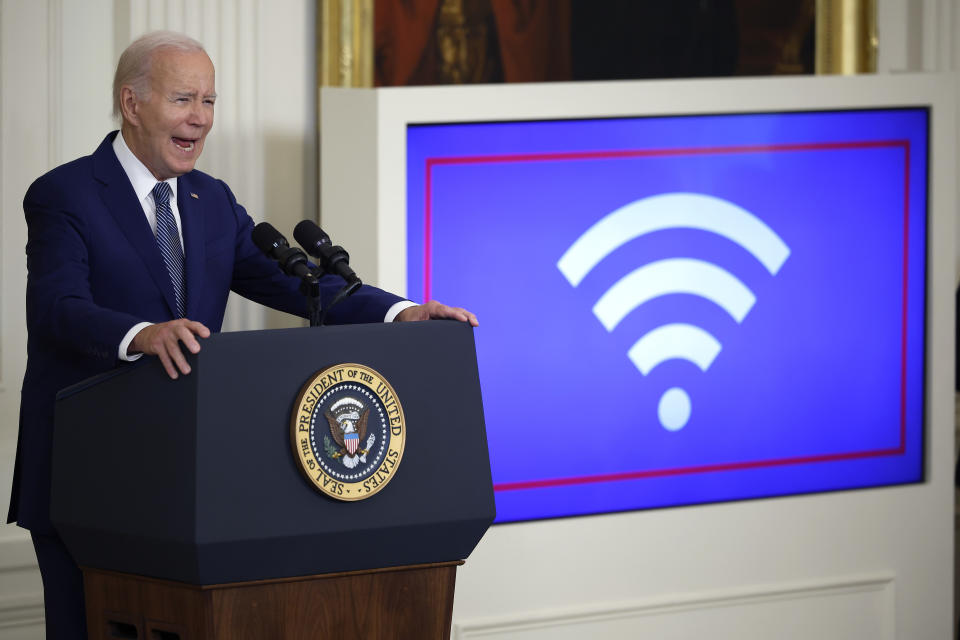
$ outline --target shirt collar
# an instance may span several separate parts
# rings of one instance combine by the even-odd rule
[[[152,191],[158,181],[149,170],[134,154],[129,148],[123,137],[122,130],[116,136],[112,145],[115,153],[137,196],[139,202],[143,202],[149,194],[152,200]],[[177,196],[177,178],[173,177],[165,181],[170,185],[172,192],[171,198],[175,203]]]

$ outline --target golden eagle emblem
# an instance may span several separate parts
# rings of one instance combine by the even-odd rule
[[[353,469],[357,464],[366,462],[365,457],[375,441],[375,437],[372,433],[367,437],[367,426],[370,410],[359,400],[353,397],[344,397],[337,401],[324,414],[328,422],[331,435],[336,443],[340,448],[338,452],[333,454],[333,458],[341,458],[344,465]],[[360,444],[366,440],[363,446]]]

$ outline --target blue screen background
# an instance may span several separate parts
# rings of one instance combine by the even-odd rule
[[[407,128],[407,189],[408,297],[422,300],[428,281],[430,297],[473,310],[480,319],[476,340],[499,522],[742,499],[922,481],[923,475],[923,400],[928,112],[924,109],[424,125]],[[673,228],[642,235],[611,252],[574,287],[556,266],[561,256],[591,225],[618,208],[643,198],[675,192],[705,194],[735,203],[766,223],[791,250],[775,276],[744,248],[723,236],[696,229]],[[642,265],[669,258],[695,258],[724,268],[750,289],[757,301],[740,324],[707,298],[681,293],[659,296],[635,309],[609,333],[592,312],[593,304],[620,278]],[[723,347],[706,372],[684,359],[667,360],[644,376],[626,355],[633,342],[659,325],[685,322],[708,330]],[[683,387],[692,401],[689,421],[676,432],[661,427],[656,407],[670,387]],[[617,150],[652,155],[616,156]],[[429,273],[424,256],[429,231]]]

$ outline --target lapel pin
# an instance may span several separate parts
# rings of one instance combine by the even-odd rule
[[[190,196],[195,199],[199,199],[198,195],[196,193],[192,192],[190,192]]]

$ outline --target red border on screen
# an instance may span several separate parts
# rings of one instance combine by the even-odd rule
[[[905,454],[906,448],[906,388],[909,218],[910,140],[876,140],[871,141],[754,145],[659,149],[563,152],[427,158],[425,170],[424,250],[424,302],[430,299],[431,290],[432,170],[436,166],[503,163],[655,157],[692,155],[814,151],[885,148],[902,148],[904,152],[904,236],[903,255],[900,411],[900,441],[898,447],[882,449],[681,467],[498,483],[494,484],[495,492],[554,487],[715,472],[893,456]]]

